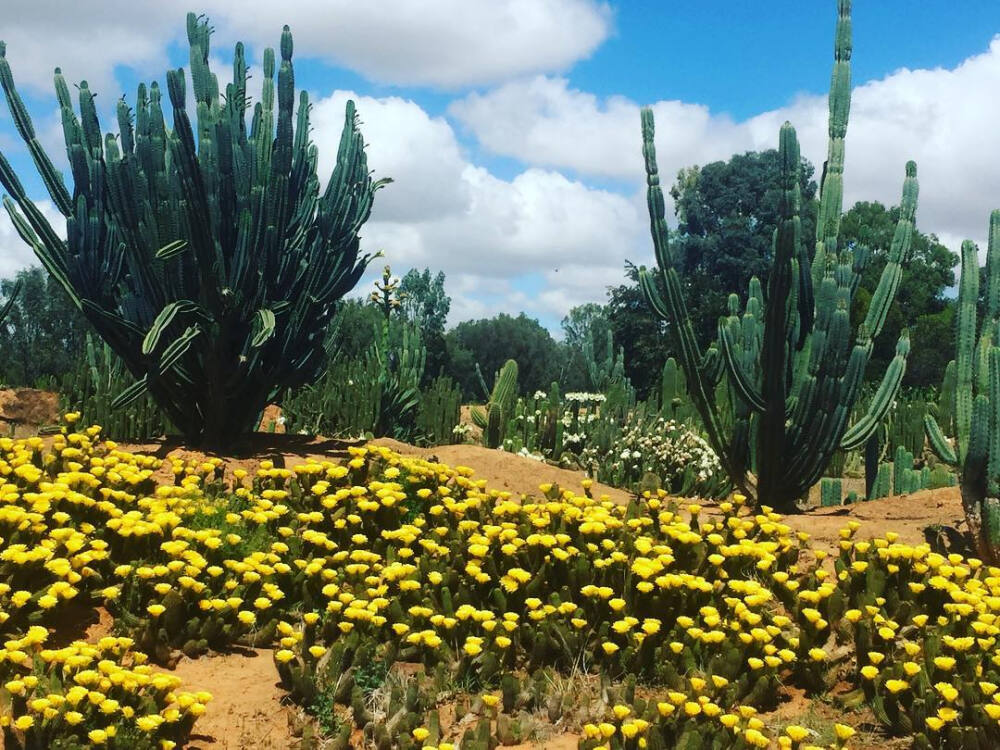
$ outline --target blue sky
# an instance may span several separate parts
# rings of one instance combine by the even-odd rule
[[[590,0],[389,0],[360,6],[341,0],[296,0],[276,5],[207,0],[203,6],[214,22],[213,67],[227,76],[234,38],[246,39],[253,64],[266,43],[277,44],[281,23],[290,23],[296,39],[296,84],[309,90],[315,103],[313,136],[321,151],[321,171],[328,175],[346,98],[357,98],[374,170],[397,180],[380,195],[363,239],[370,249],[382,249],[397,273],[413,266],[446,270],[453,306],[452,320],[524,310],[554,330],[570,305],[604,300],[604,288],[620,280],[624,259],[649,262],[638,133],[638,105],[655,105],[662,173],[774,144],[779,123],[788,117],[799,129],[805,155],[818,164],[824,156],[825,96],[831,63],[834,1],[595,2]],[[846,198],[896,202],[905,159],[916,158],[921,169],[922,193],[917,225],[955,246],[964,237],[983,239],[988,209],[1000,205],[1000,3],[977,0],[962,2],[867,0],[854,2],[854,102],[847,148]],[[59,63],[71,81],[86,77],[100,94],[106,130],[114,124],[109,110],[121,92],[133,99],[137,80],[164,80],[163,69],[186,63],[183,14],[170,8],[112,0],[99,3],[105,13],[48,0],[8,0],[0,27],[11,65],[44,144],[62,160],[50,68]],[[0,144],[38,201],[45,197],[4,105],[0,110]],[[0,273],[7,274],[31,261],[3,215],[0,219]]]

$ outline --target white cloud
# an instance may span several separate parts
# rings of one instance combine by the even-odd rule
[[[319,146],[318,172],[324,184],[335,166],[337,147],[344,122],[346,101],[350,98],[356,100],[362,133],[367,144],[369,166],[378,178],[389,176],[395,181],[377,196],[377,209],[382,219],[397,222],[427,222],[463,209],[469,203],[468,186],[461,177],[466,163],[450,125],[442,118],[432,118],[414,102],[397,97],[379,98],[361,97],[349,92],[339,91],[314,103],[310,117],[313,139]]]
[[[279,45],[282,25],[291,25],[297,57],[314,57],[355,71],[371,80],[385,84],[454,87],[500,82],[519,75],[568,69],[574,62],[588,56],[611,33],[612,13],[605,3],[594,0],[384,0],[375,3],[346,0],[299,0],[289,3],[237,2],[233,0],[204,0],[199,6],[217,30],[212,47],[229,58],[234,40],[241,39],[258,50]],[[50,0],[8,0],[4,3],[2,35],[9,45],[8,54],[17,84],[51,94],[53,66],[60,65],[70,81],[88,80],[91,89],[113,101],[121,92],[115,80],[115,66],[123,65],[137,69],[143,77],[162,77],[171,43],[186,46],[185,12],[175,4],[101,0],[99,12],[91,3]]]
[[[98,9],[91,3],[50,0],[7,0],[4,5],[2,37],[7,43],[7,56],[16,82],[21,90],[33,89],[54,97],[53,68],[60,66],[68,81],[87,80],[91,90],[112,102],[122,93],[115,81],[114,68],[120,64],[162,77],[166,64],[166,45],[184,38],[184,14],[167,3],[145,3],[126,0],[102,0]]]
[[[312,136],[319,149],[319,171],[324,180],[332,171],[347,98],[355,98],[367,146],[369,165],[377,177],[389,176],[395,181],[377,194],[372,218],[362,231],[365,250],[382,250],[397,270],[425,266],[446,271],[453,296],[459,297],[453,279],[462,278],[468,286],[475,278],[477,293],[502,294],[515,312],[523,304],[538,312],[561,316],[568,310],[567,300],[585,289],[603,298],[607,267],[617,268],[619,278],[624,258],[633,254],[644,226],[634,201],[617,193],[595,189],[554,171],[531,168],[506,181],[469,162],[446,119],[431,117],[414,102],[396,97],[375,98],[339,91],[314,103]],[[519,300],[509,285],[517,277],[544,273],[548,289],[565,289],[563,296]],[[596,267],[603,270],[586,279],[578,270]],[[457,304],[452,316],[461,314]]]
[[[846,149],[845,206],[862,199],[898,203],[905,161],[917,160],[921,187],[918,222],[921,229],[945,237],[985,238],[989,211],[1000,204],[1000,130],[993,125],[1000,120],[1000,99],[986,93],[1000,89],[1000,37],[995,37],[987,52],[971,57],[953,69],[900,70],[854,89]],[[643,179],[638,104],[620,96],[604,100],[570,87],[565,79],[541,76],[505,84],[485,94],[473,94],[453,104],[449,111],[491,151],[535,164],[637,183]],[[779,127],[786,118],[797,127],[804,154],[820,169],[826,154],[827,96],[803,95],[784,107],[738,123],[723,115],[714,115],[701,105],[664,100],[653,104],[657,127],[656,145],[662,179],[669,184],[678,169],[747,151],[775,147]]]
[[[378,2],[354,2],[350,0],[300,0],[294,3],[261,3],[248,14],[245,3],[234,0],[210,0],[204,5],[223,38],[240,38],[267,46],[276,46],[283,23],[291,26],[297,55],[316,57],[354,70],[371,80],[387,84],[454,87],[495,82],[534,72],[563,70],[591,53],[611,32],[611,12],[606,4],[590,0],[382,0]]]

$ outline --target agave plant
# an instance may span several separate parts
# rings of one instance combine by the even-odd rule
[[[324,191],[317,174],[317,148],[309,140],[310,106],[306,92],[300,92],[296,113],[290,30],[284,26],[275,85],[275,54],[264,50],[262,92],[248,123],[247,65],[242,44],[236,44],[232,79],[221,93],[217,76],[209,70],[210,28],[206,20],[189,13],[190,73],[196,111],[193,123],[187,112],[185,70],[167,71],[168,97],[173,123],[167,128],[159,86],[139,84],[134,112],[123,99],[117,105],[118,135],[102,135],[93,94],[85,81],[79,84],[79,112],[74,110],[64,75],[56,68],[55,85],[73,182],[72,195],[38,140],[0,43],[0,80],[16,127],[27,146],[54,204],[67,220],[64,242],[28,196],[6,158],[0,152],[0,182],[10,195],[3,200],[18,232],[137,380],[115,400],[119,406],[148,392],[190,442],[222,447],[255,427],[263,407],[284,390],[315,381],[326,368],[324,335],[334,313],[334,303],[355,286],[372,256],[360,254],[358,231],[370,214],[376,190],[389,180],[374,181],[369,172],[354,102],[347,102],[336,165]]]

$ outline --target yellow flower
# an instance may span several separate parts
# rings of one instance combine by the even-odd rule
[[[627,706],[617,704],[613,706],[612,710],[617,719],[620,721],[622,720],[631,714],[631,708]]]
[[[286,663],[290,661],[296,657],[293,652],[287,649],[281,649],[274,654],[275,658],[278,662],[282,663]]]
[[[785,732],[793,741],[800,742],[810,734],[809,730],[799,725],[791,725],[785,728]]]
[[[943,671],[951,671],[955,665],[955,660],[953,657],[939,656],[934,658],[933,662],[935,666]]]
[[[839,723],[835,723],[834,728],[837,738],[843,742],[845,742],[856,734],[856,730],[850,726]]]

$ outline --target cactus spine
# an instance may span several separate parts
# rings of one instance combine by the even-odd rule
[[[645,298],[659,316],[671,322],[670,328],[691,396],[701,416],[709,440],[735,485],[759,502],[786,512],[795,510],[797,502],[820,477],[835,451],[861,447],[875,430],[893,401],[904,372],[910,342],[904,333],[867,414],[848,430],[848,422],[872,348],[872,340],[881,330],[898,285],[911,240],[918,192],[915,163],[907,163],[899,218],[884,269],[865,320],[852,335],[848,313],[868,251],[836,252],[842,207],[842,180],[844,145],[850,101],[850,1],[840,0],[829,108],[829,152],[822,185],[814,254],[811,259],[800,236],[799,149],[794,129],[787,123],[780,130],[781,216],[773,244],[774,261],[762,310],[758,283],[751,281],[751,294],[742,317],[735,308],[719,324],[719,340],[733,403],[734,425],[728,432],[713,397],[715,384],[712,357],[702,353],[695,337],[670,249],[655,153],[653,116],[650,108],[642,111],[643,149],[646,167],[651,234],[666,295],[661,295],[649,271],[640,268],[640,282]]]
[[[990,218],[986,271],[986,315],[981,324],[977,321],[977,303],[979,296],[978,248],[969,240],[962,244],[962,266],[958,300],[956,342],[954,402],[950,412],[955,424],[955,445],[950,444],[937,420],[930,413],[924,417],[929,445],[942,461],[959,468],[962,500],[970,530],[981,557],[994,565],[1000,560],[1000,336],[997,329],[1000,324],[1000,210],[994,210]],[[949,410],[939,408],[939,414],[949,415]]]

